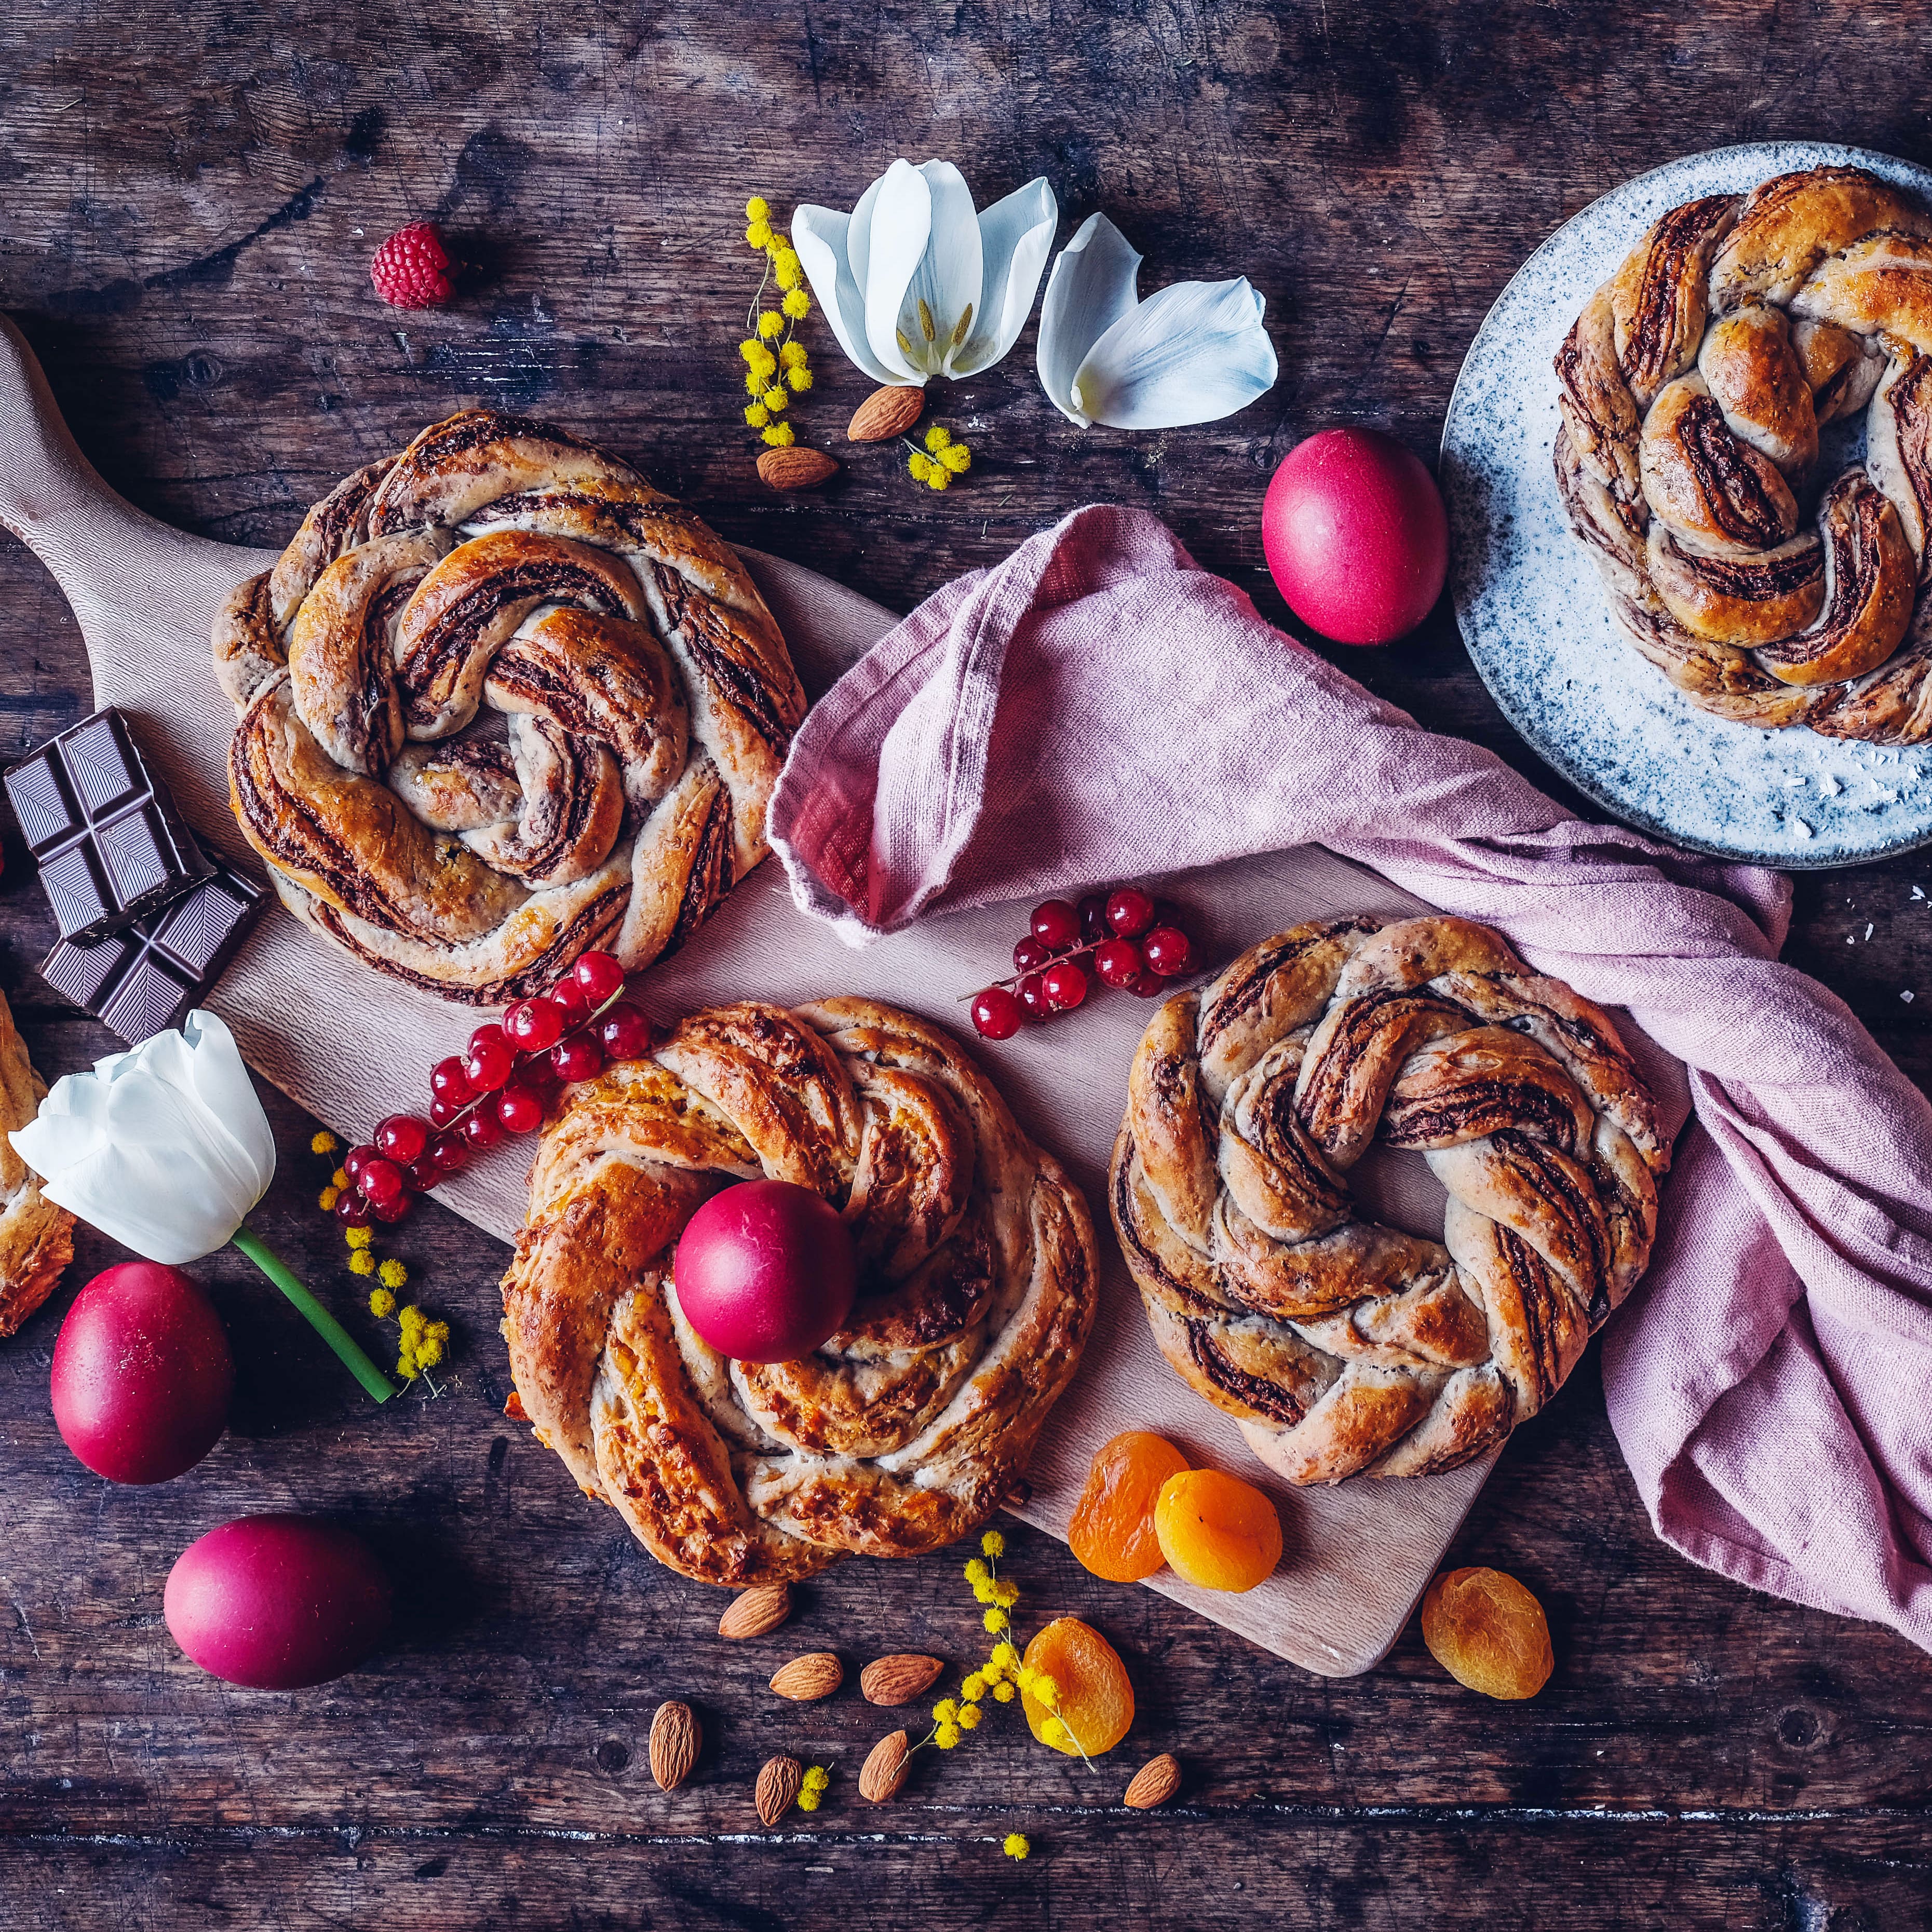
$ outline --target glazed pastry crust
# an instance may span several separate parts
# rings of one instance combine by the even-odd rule
[[[941,1030],[904,1012],[863,999],[833,999],[794,1011],[748,1001],[687,1016],[650,1060],[618,1064],[568,1090],[544,1131],[532,1174],[530,1213],[502,1290],[512,1369],[524,1412],[588,1496],[610,1502],[658,1560],[689,1577],[736,1587],[807,1575],[845,1555],[913,1556],[977,1530],[1019,1481],[1042,1420],[1072,1377],[1097,1306],[1097,1252],[1088,1211],[1060,1166],[1025,1138],[991,1084]],[[860,1262],[860,1296],[845,1329],[803,1362],[749,1365],[721,1358],[682,1320],[671,1270],[678,1237],[696,1208],[724,1184],[764,1175],[811,1186],[841,1207]]]
[[[14,1149],[8,1136],[34,1118],[47,1089],[32,1067],[4,995],[0,995],[0,1336],[12,1336],[46,1302],[73,1256],[72,1233],[75,1217],[42,1196],[38,1179]]]
[[[1607,1015],[1562,982],[1534,974],[1490,928],[1435,916],[1384,926],[1360,916],[1307,924],[1252,947],[1202,992],[1178,995],[1153,1018],[1136,1054],[1110,1175],[1109,1210],[1160,1348],[1182,1379],[1239,1423],[1252,1448],[1276,1472],[1298,1484],[1439,1472],[1480,1454],[1546,1402],[1646,1266],[1656,1226],[1655,1180],[1669,1166],[1653,1099]],[[1361,1219],[1348,1191],[1346,1172],[1374,1139],[1422,1153],[1450,1196],[1442,1244]]]
[[[622,463],[545,424],[473,410],[428,428],[398,456],[357,472],[313,508],[273,571],[237,587],[216,616],[212,642],[217,677],[238,715],[229,766],[232,807],[291,910],[376,969],[469,1004],[499,1004],[549,986],[589,946],[607,946],[634,969],[679,945],[765,854],[765,810],[805,702],[781,635],[741,563],[702,523]],[[508,721],[508,742],[480,734],[490,714]]]
[[[1584,308],[1555,361],[1562,424],[1554,451],[1558,488],[1570,523],[1603,577],[1616,628],[1699,707],[1764,729],[1806,724],[1823,734],[1894,744],[1918,742],[1932,730],[1932,661],[1914,628],[1932,499],[1932,216],[1904,194],[1858,168],[1827,167],[1774,178],[1742,197],[1711,197],[1666,212]],[[1861,409],[1868,410],[1865,464],[1836,477],[1818,474],[1819,428]]]

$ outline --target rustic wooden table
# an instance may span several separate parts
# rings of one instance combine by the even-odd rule
[[[1379,423],[1430,454],[1464,346],[1513,268],[1552,227],[1627,175],[1688,150],[1775,136],[1834,137],[1926,160],[1924,16],[1880,6],[1219,4],[750,7],[505,5],[441,14],[327,4],[94,8],[55,0],[0,17],[0,302],[28,332],[83,447],[111,482],[159,518],[230,540],[278,544],[331,482],[459,404],[481,400],[550,416],[632,456],[733,537],[801,560],[901,608],[1091,498],[1145,504],[1285,621],[1261,565],[1256,512],[1270,469],[1300,436],[1336,421]],[[783,1642],[721,1643],[715,1594],[664,1574],[501,1412],[508,1383],[494,1319],[503,1250],[433,1206],[408,1226],[418,1292],[458,1325],[448,1391],[374,1414],[299,1322],[240,1264],[205,1264],[241,1360],[232,1432],[192,1477],[151,1492],[100,1484],[64,1451],[47,1410],[49,1354],[70,1291],[116,1256],[86,1233],[64,1290],[1,1354],[0,1922],[47,1928],[1042,1924],[1658,1924],[1838,1929],[1927,1923],[1932,1668],[1892,1635],[1752,1594],[1682,1563],[1654,1540],[1607,1427],[1594,1357],[1509,1448],[1453,1554],[1520,1575],[1550,1607],[1558,1670],[1533,1703],[1492,1706],[1448,1682],[1411,1630],[1371,1676],[1311,1678],[1142,1591],[1098,1583],[1048,1539],[1009,1532],[1029,1610],[1091,1618],[1127,1658],[1141,1712],[1129,1745],[1092,1773],[992,1725],[882,1814],[856,1801],[856,1766],[881,1723],[854,1694],[800,1709],[764,1691]],[[748,193],[844,206],[894,154],[956,158],[983,200],[1045,172],[1072,226],[1104,206],[1148,256],[1149,281],[1246,273],[1265,293],[1284,373],[1269,398],[1226,423],[1166,435],[1074,434],[1037,388],[1030,327],[1009,360],[938,403],[976,451],[968,483],[942,499],[912,484],[890,446],[860,452],[823,496],[781,501],[755,480],[734,350],[754,279],[737,212]],[[160,1623],[161,1583],[178,1550],[216,1520],[278,1506],[340,1511],[366,1527],[400,1580],[402,1628],[385,1657],[340,1683],[299,1696],[231,1692],[185,1664]],[[1929,1075],[1923,858],[1800,880],[1790,957],[1838,990],[1916,1078]],[[89,708],[86,659],[58,593],[20,545],[0,538],[0,754],[12,756]],[[974,1628],[954,1558],[829,1574],[789,1634],[862,1658],[911,1642],[963,1655]],[[1388,697],[1552,783],[1498,716],[1445,614],[1388,652],[1333,654]],[[0,883],[0,978],[50,1078],[115,1045],[38,982],[50,922],[10,826]],[[478,268],[451,310],[405,315],[372,298],[365,265],[377,238],[433,212]],[[267,1204],[267,1233],[344,1308],[355,1285],[314,1204],[308,1120],[269,1096],[286,1166]],[[825,1808],[763,1832],[749,1798],[757,1766],[781,1747],[837,1767]],[[674,1694],[699,1706],[709,1736],[697,1780],[667,1799],[645,1766],[650,1714]],[[812,322],[820,380],[798,419],[830,443],[866,386]],[[1187,1767],[1182,1802],[1151,1816],[1118,1805],[1131,1765],[1165,1748]],[[1016,1828],[1036,1847],[1023,1866],[999,1853]]]

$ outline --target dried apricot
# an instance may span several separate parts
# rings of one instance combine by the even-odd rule
[[[1486,1568],[1463,1568],[1438,1575],[1424,1595],[1420,1616],[1424,1640],[1430,1652],[1456,1680],[1467,1688],[1500,1700],[1526,1700],[1540,1690],[1553,1670],[1553,1655],[1546,1616],[1539,1601],[1526,1586],[1504,1573]]]
[[[1066,1754],[1096,1756],[1118,1744],[1132,1724],[1136,1706],[1132,1688],[1121,1660],[1106,1639],[1090,1626],[1076,1618],[1061,1618],[1048,1624],[1034,1637],[1024,1653],[1023,1665],[1052,1680],[1050,1686],[1022,1684],[1021,1701],[1035,1738]]]
[[[1184,1580],[1205,1588],[1233,1593],[1252,1589],[1273,1574],[1282,1552],[1282,1532],[1273,1499],[1256,1487],[1220,1471],[1202,1469],[1184,1472],[1168,1478],[1160,1490],[1154,1516],[1160,1547],[1168,1564]]]
[[[1155,1504],[1162,1483],[1188,1467],[1184,1455],[1163,1438],[1148,1432],[1130,1431],[1116,1436],[1096,1451],[1070,1523],[1068,1543],[1076,1558],[1092,1573],[1112,1581],[1136,1581],[1153,1574],[1164,1562],[1153,1522]]]

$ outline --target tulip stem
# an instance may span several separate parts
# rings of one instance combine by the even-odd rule
[[[244,1226],[237,1228],[231,1244],[260,1268],[310,1323],[376,1402],[386,1402],[397,1393],[394,1386],[333,1316],[260,1238]]]

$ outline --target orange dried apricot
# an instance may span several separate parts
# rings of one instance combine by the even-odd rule
[[[1155,1504],[1162,1483],[1187,1468],[1186,1456],[1165,1438],[1149,1432],[1130,1431],[1115,1436],[1096,1450],[1070,1523],[1068,1542],[1074,1556],[1090,1572],[1108,1580],[1136,1581],[1153,1574],[1164,1562],[1153,1522]]]
[[[1273,1499],[1251,1484],[1216,1469],[1188,1470],[1168,1478],[1161,1487],[1154,1516],[1159,1545],[1168,1564],[1186,1580],[1205,1588],[1234,1593],[1252,1589],[1271,1574],[1282,1556],[1283,1532]]]
[[[1492,1568],[1471,1567],[1437,1575],[1424,1595],[1421,1613],[1423,1639],[1432,1654],[1461,1684],[1496,1699],[1514,1700],[1532,1697],[1542,1688],[1553,1670],[1553,1654],[1545,1613],[1534,1595],[1517,1580]]]
[[[1034,1688],[1022,1684],[1022,1699],[1024,1714],[1035,1738],[1069,1756],[1096,1756],[1118,1744],[1132,1725],[1136,1706],[1132,1688],[1121,1660],[1102,1635],[1078,1618],[1060,1618],[1044,1627],[1026,1646],[1023,1665],[1052,1679],[1051,1690],[1036,1696]]]

